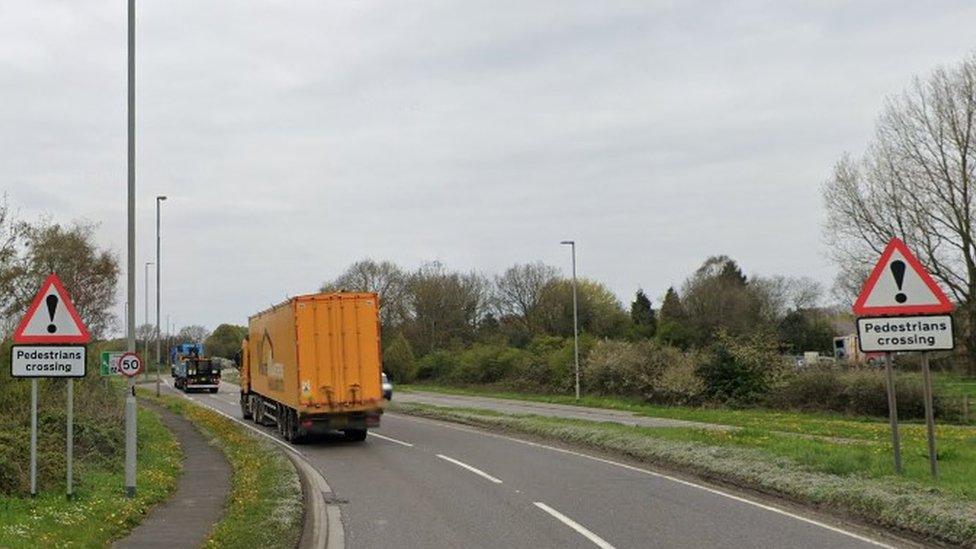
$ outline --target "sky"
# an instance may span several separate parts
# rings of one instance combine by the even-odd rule
[[[162,317],[174,325],[246,323],[247,316],[293,295],[309,293],[360,258],[390,259],[409,269],[436,259],[455,269],[496,273],[515,263],[541,260],[569,271],[569,253],[560,240],[577,240],[579,275],[602,280],[626,303],[640,286],[658,303],[668,286],[679,284],[710,255],[728,254],[750,274],[808,276],[829,285],[836,272],[824,246],[821,186],[844,151],[859,154],[868,145],[883,101],[939,65],[952,64],[975,51],[976,3],[965,1],[666,2],[510,1],[491,0],[384,2],[213,0],[137,2],[137,322],[143,322],[144,263],[155,259],[155,195],[169,196],[162,206]],[[125,1],[37,0],[0,4],[0,187],[21,218],[97,222],[97,241],[125,262],[126,108]],[[116,314],[123,313],[124,277]]]

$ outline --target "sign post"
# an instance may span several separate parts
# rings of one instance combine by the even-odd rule
[[[902,474],[903,470],[902,466],[899,429],[897,411],[897,404],[893,371],[893,359],[891,353],[885,353],[886,392],[889,410],[889,417],[891,428],[895,470],[897,474]]]
[[[918,260],[900,239],[893,238],[888,244],[866,282],[852,309],[857,316],[857,329],[859,345],[862,352],[885,352],[886,385],[896,473],[902,472],[893,368],[893,352],[921,352],[928,447],[931,475],[938,479],[938,469],[931,376],[928,352],[939,350],[952,350],[954,346],[953,323],[950,314],[954,307],[945,294]]]
[[[90,337],[59,278],[53,272],[44,281],[13,334],[12,340],[16,344],[11,347],[11,376],[15,378],[31,378],[31,421],[30,476],[31,496],[37,495],[37,420],[38,378],[67,378],[66,447],[66,494],[69,499],[73,497],[73,378],[86,376],[86,344]]]

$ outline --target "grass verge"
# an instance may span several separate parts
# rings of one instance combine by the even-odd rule
[[[141,408],[138,412],[138,440],[137,496],[131,500],[123,497],[124,473],[121,461],[110,467],[76,471],[75,499],[67,501],[63,489],[40,492],[35,499],[0,495],[0,547],[18,548],[53,547],[96,547],[108,545],[111,540],[122,537],[141,521],[152,505],[165,499],[175,490],[177,478],[181,469],[182,454],[177,441],[161,422],[157,414]]]
[[[292,548],[297,545],[302,531],[303,515],[303,498],[298,474],[289,459],[270,442],[250,432],[244,427],[212,411],[181,398],[167,395],[157,398],[150,391],[140,390],[141,396],[158,403],[190,420],[224,452],[232,468],[232,487],[224,517],[218,522],[206,543],[208,547],[242,547]]]
[[[618,454],[650,464],[683,471],[718,482],[754,490],[856,517],[883,527],[912,534],[930,540],[967,546],[976,545],[976,503],[959,487],[972,483],[972,475],[949,488],[882,473],[882,467],[874,469],[869,464],[887,459],[883,448],[870,444],[851,445],[846,443],[779,435],[747,429],[725,432],[680,428],[644,428],[549,417],[501,414],[496,411],[428,406],[401,402],[394,405],[399,412],[488,428],[526,434]],[[849,460],[841,457],[850,452],[856,457]]]

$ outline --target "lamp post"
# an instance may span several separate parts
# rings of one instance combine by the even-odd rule
[[[156,395],[160,396],[160,365],[161,361],[160,338],[160,275],[161,271],[160,244],[160,204],[168,198],[164,195],[160,195],[156,197],[156,295],[156,324],[155,328],[156,350]]]
[[[128,0],[127,5],[127,297],[126,326],[127,352],[135,352],[135,234],[135,203],[136,169],[135,154],[136,150],[135,131],[135,0]],[[127,383],[128,389],[125,401],[125,452],[124,485],[126,498],[134,498],[136,494],[136,437],[137,421],[134,377],[129,377]]]
[[[575,396],[576,400],[580,400],[580,376],[579,353],[578,328],[577,282],[576,277],[576,258],[575,241],[571,240],[560,241],[560,245],[568,245],[571,247],[572,261],[572,281],[573,303],[574,348],[575,370]]]
[[[149,287],[148,271],[148,267],[155,264],[152,262],[145,262],[144,269],[144,327],[148,327],[149,317],[149,302],[148,285]],[[149,351],[149,339],[148,334],[145,334],[144,349],[144,360],[148,359]],[[144,368],[143,371],[144,382],[148,380],[148,368]]]

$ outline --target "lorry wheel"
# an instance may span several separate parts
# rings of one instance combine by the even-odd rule
[[[242,415],[243,419],[248,420],[252,419],[253,415],[248,404],[248,397],[242,394],[240,398],[240,403]]]
[[[367,429],[347,429],[343,431],[344,437],[346,441],[354,442],[358,442],[365,441],[367,437]]]

